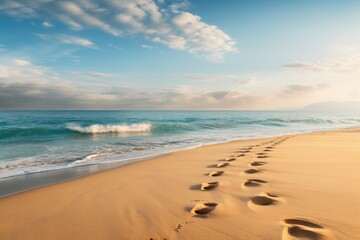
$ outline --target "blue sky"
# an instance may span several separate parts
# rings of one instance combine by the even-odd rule
[[[0,1],[0,108],[5,109],[285,109],[300,108],[308,104],[325,101],[356,101],[360,96],[357,74],[360,62],[360,1],[310,0],[295,1],[265,0],[240,1],[226,0],[179,1],[149,0],[84,0],[66,1],[40,0],[26,1],[22,0],[10,1]]]

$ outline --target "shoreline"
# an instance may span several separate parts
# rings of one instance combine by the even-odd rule
[[[21,158],[19,162],[11,160],[9,161],[2,161],[0,165],[3,170],[0,177],[0,181],[3,179],[46,172],[59,171],[69,168],[84,167],[92,165],[113,164],[122,161],[130,161],[132,160],[152,158],[160,155],[193,148],[241,140],[247,140],[261,138],[275,137],[295,134],[299,134],[315,132],[360,127],[357,123],[349,126],[325,127],[310,128],[308,129],[296,128],[291,130],[275,129],[271,132],[262,132],[262,134],[247,134],[240,136],[227,136],[227,139],[218,139],[209,141],[207,140],[178,146],[178,145],[167,148],[151,149],[147,151],[143,152],[142,151],[117,155],[110,155],[107,157],[97,160],[86,160],[89,156],[102,154],[99,152],[90,152],[77,158],[71,162],[66,164],[59,164],[44,168],[39,168],[31,169],[22,168],[18,169],[16,167],[12,169],[12,167],[8,168],[7,164],[17,166],[18,164],[26,166],[27,161],[21,162]],[[79,161],[84,163],[76,163]],[[7,173],[3,169],[7,169]],[[49,159],[50,163],[51,159]]]
[[[166,154],[147,161],[142,161],[68,181],[23,192],[0,199],[0,235],[7,239],[152,239],[160,240],[167,239],[207,239],[214,240],[227,239],[252,240],[271,239],[316,239],[333,240],[360,239],[360,224],[358,218],[360,195],[360,177],[358,173],[360,166],[360,128],[347,128],[338,130],[323,131],[268,138],[235,141],[200,147]]]
[[[35,189],[53,185],[70,181],[80,178],[89,176],[95,174],[129,165],[135,163],[152,159],[167,154],[166,153],[162,154],[159,154],[155,156],[144,157],[136,159],[131,159],[122,161],[105,163],[103,164],[96,164],[82,165],[78,166],[59,169],[49,170],[20,175],[12,176],[0,179],[0,199]]]
[[[257,140],[272,138],[291,135],[292,134],[282,135],[268,137],[252,138],[240,139],[206,144],[199,146],[195,146],[162,153],[155,154],[153,155],[135,158],[131,158],[119,161],[114,161],[103,163],[97,163],[58,169],[48,170],[6,177],[0,179],[0,199],[28,191],[35,190],[35,189],[53,185],[70,181],[106,171],[109,171],[129,165],[139,163],[139,162],[152,160],[166,155],[208,146],[215,146],[219,144],[223,144],[240,141]]]
[[[151,155],[112,161],[101,163],[96,163],[71,167],[60,168],[28,173],[0,178],[0,199],[17,194],[43,187],[65,182],[99,173],[126,166],[130,164],[151,160],[168,154],[172,154],[180,151],[184,151],[209,146],[215,146],[219,144],[223,144],[240,141],[245,141],[266,139],[293,135],[313,133],[330,131],[355,128],[353,127],[345,127],[347,128],[329,129],[283,134],[269,136],[238,139],[234,139],[222,142],[213,142],[201,145],[187,147],[175,150],[170,150],[166,152],[158,153]]]

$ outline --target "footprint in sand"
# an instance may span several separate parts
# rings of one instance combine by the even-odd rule
[[[258,187],[262,185],[267,183],[267,181],[259,179],[248,179],[242,184],[243,188],[245,188]]]
[[[275,202],[277,201],[272,198],[270,198],[266,196],[257,196],[253,197],[250,201],[252,201],[250,202],[256,205],[263,206],[271,205],[277,203]]]
[[[252,168],[245,170],[244,173],[249,174],[253,174],[263,172],[260,170],[255,168]]]
[[[265,149],[264,151],[268,152],[272,151],[272,149]]]
[[[231,157],[242,157],[246,155],[244,154],[236,154]]]
[[[206,191],[204,190],[209,190],[217,188],[219,184],[219,182],[204,182],[206,183],[202,183],[201,186],[201,190]]]
[[[251,151],[249,150],[240,150],[239,153],[249,153]]]
[[[254,161],[250,163],[250,166],[261,166],[267,164],[266,162],[260,161]]]
[[[229,165],[230,164],[226,162],[224,163],[220,163],[215,166],[218,168],[220,168],[225,167]]]
[[[280,199],[278,196],[272,194],[266,193],[262,193],[258,195],[251,198],[248,202],[248,207],[253,210],[257,210],[259,206],[260,207],[274,205],[278,203]]]
[[[195,216],[206,216],[213,211],[214,211],[218,204],[213,202],[199,202],[201,203],[197,203],[191,210],[191,213]]]
[[[186,222],[179,224],[177,224],[176,228],[175,226],[175,231],[179,231],[178,232],[182,230],[186,225],[193,224],[196,222],[192,221],[186,221]]]
[[[223,161],[229,161],[227,162],[234,161],[237,159],[235,157],[231,157],[229,158],[223,159]]]
[[[220,176],[225,172],[223,171],[213,171],[209,173],[209,176],[214,177]]]
[[[330,239],[329,233],[320,225],[314,223],[306,219],[297,218],[293,219],[285,219],[280,222],[284,225],[285,225],[282,232],[282,240],[295,240],[299,239],[317,240],[321,240]]]
[[[268,156],[266,155],[259,155],[256,157],[260,159],[264,158],[268,158]]]
[[[268,153],[262,152],[258,152],[260,153],[256,153],[256,155],[266,155]]]
[[[293,219],[284,219],[284,220],[280,222],[285,225],[298,225],[305,226],[311,228],[317,228],[321,229],[323,228],[322,226],[312,222],[306,219],[299,218],[295,218]]]

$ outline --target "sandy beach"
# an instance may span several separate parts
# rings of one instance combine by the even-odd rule
[[[0,240],[360,240],[360,34],[360,1],[322,0],[281,1],[159,0],[0,0],[0,162]]]
[[[181,151],[73,180],[21,193],[0,199],[0,239],[162,239],[241,239],[246,240],[255,239],[334,239],[353,240],[360,239],[360,129],[346,129],[342,130],[293,135],[272,138],[238,141]]]

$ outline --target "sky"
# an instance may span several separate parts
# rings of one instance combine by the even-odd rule
[[[200,109],[249,110],[298,109],[313,103],[331,101],[346,102],[360,99],[360,1],[354,0],[236,0],[85,0],[63,1],[49,0],[0,0],[0,109]]]

